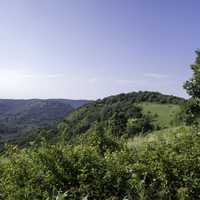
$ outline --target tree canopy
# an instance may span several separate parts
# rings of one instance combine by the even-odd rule
[[[191,65],[192,73],[193,71],[192,78],[187,81],[186,82],[183,87],[186,91],[191,97],[186,103],[184,107],[185,117],[186,123],[188,124],[192,124],[196,126],[199,124],[200,110],[200,49],[196,50],[196,58],[195,63]]]

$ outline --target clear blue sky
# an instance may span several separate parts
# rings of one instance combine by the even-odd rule
[[[0,98],[55,98],[94,99],[118,93],[142,90],[152,90],[182,96],[186,96],[182,88],[182,83],[191,76],[189,65],[193,62],[195,57],[194,50],[200,47],[200,28],[199,24],[200,16],[200,0],[78,0],[0,0]]]

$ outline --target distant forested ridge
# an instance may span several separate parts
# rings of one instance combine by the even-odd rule
[[[83,105],[88,103],[90,101],[84,100],[76,100],[54,99],[42,100],[38,99],[24,100],[18,100],[0,99],[0,137],[6,137],[10,135],[14,136],[20,134],[24,134],[38,128],[42,128],[51,127],[61,121],[71,112],[75,109]]]
[[[149,102],[159,103],[176,104],[181,104],[185,102],[186,100],[183,98],[171,95],[166,95],[159,92],[145,91],[138,91],[140,92],[122,93],[118,95],[111,96],[103,99],[102,102],[116,101],[118,100],[122,101],[123,100],[130,100],[134,103]]]

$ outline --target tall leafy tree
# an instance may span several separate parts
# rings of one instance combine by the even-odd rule
[[[196,58],[195,63],[191,65],[191,68],[193,72],[193,75],[191,79],[185,82],[184,87],[189,95],[193,97],[191,98],[195,98],[200,99],[200,50],[199,48],[196,52],[197,57]]]
[[[195,51],[196,53],[196,58],[195,63],[191,65],[191,68],[193,72],[192,77],[190,80],[186,81],[186,82],[183,87],[186,91],[191,97],[186,104],[185,108],[186,118],[186,122],[188,122],[190,124],[195,124],[195,125],[199,124],[198,119],[200,116],[200,49],[199,49]]]

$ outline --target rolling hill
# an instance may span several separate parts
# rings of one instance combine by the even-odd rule
[[[140,132],[147,132],[153,129],[164,128],[168,127],[176,115],[179,110],[180,105],[186,101],[182,98],[168,95],[164,95],[160,93],[156,92],[149,92],[145,91],[143,92],[134,92],[125,94],[121,94],[113,96],[108,97],[91,103],[81,107],[73,112],[66,118],[62,124],[62,129],[68,129],[71,135],[75,136],[89,131],[95,129],[96,125],[101,123],[108,132],[119,135],[128,134],[129,125],[131,126],[130,129],[131,135]],[[136,120],[139,127],[135,127],[133,132],[134,121]]]

